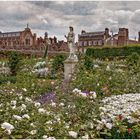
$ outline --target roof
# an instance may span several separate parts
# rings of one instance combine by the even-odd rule
[[[79,35],[81,36],[100,36],[104,35],[105,31],[102,31],[98,32],[86,32],[82,34]]]
[[[21,35],[19,34],[23,31],[19,31],[15,32],[6,32],[4,33],[0,32],[0,37],[15,37],[16,35],[16,37]]]

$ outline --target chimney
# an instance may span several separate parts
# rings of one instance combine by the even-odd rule
[[[48,38],[48,34],[49,33],[45,32],[44,37],[47,38]]]
[[[86,32],[87,31],[83,30],[82,29],[81,34],[85,34]]]
[[[57,39],[54,35],[54,43],[57,43]]]
[[[107,28],[105,28],[105,34],[108,35],[109,35],[109,29]]]
[[[138,41],[140,44],[140,30],[138,33]]]

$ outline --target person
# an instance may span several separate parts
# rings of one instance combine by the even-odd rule
[[[70,59],[74,59],[75,58],[76,60],[77,57],[75,53],[76,53],[75,48],[75,37],[74,30],[72,26],[69,27],[70,31],[68,34],[68,36],[65,35],[65,37],[67,40],[68,46],[70,50],[70,53],[68,58]]]

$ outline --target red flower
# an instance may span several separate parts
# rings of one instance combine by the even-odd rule
[[[120,114],[118,117],[118,120],[122,120],[123,118],[124,117]]]
[[[129,134],[133,131],[132,130],[131,128],[128,128],[128,132]]]

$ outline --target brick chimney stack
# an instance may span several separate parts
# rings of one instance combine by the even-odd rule
[[[138,41],[140,44],[140,30],[138,33]]]

